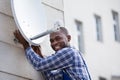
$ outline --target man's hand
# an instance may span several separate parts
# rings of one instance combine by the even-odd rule
[[[21,43],[23,45],[24,49],[28,48],[29,46],[29,44],[24,38],[19,31],[20,30],[16,30],[14,33],[14,36],[18,39],[19,43]]]
[[[35,46],[33,45],[31,46],[34,51],[40,56],[43,58],[43,56],[41,52],[41,46]]]
[[[16,30],[14,33],[14,36],[18,39],[19,43],[21,43],[23,45],[24,49],[28,48],[29,46],[29,44],[24,38],[19,31],[20,30]],[[33,45],[31,46],[36,53],[42,57],[43,57],[41,51],[41,47],[39,46],[35,46]]]

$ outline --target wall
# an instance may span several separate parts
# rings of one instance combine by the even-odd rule
[[[22,47],[19,43],[15,43],[14,41],[14,37],[13,33],[17,28],[12,14],[10,0],[0,0],[0,80],[43,80],[43,78],[40,72],[35,71],[31,65],[28,62],[25,56],[24,51]],[[47,27],[50,28],[54,26],[54,24],[55,20],[60,19],[64,20],[63,19],[63,5],[62,0],[43,0],[42,3],[44,7],[46,13],[47,19]],[[49,39],[48,37],[45,39],[47,40],[42,43],[41,44],[43,48],[44,55],[50,55],[51,52],[53,52],[51,48],[49,48]]]
[[[120,5],[119,7],[120,0],[74,0],[68,1],[70,0],[64,0],[64,6],[65,22],[65,26],[69,29],[71,36],[72,34],[72,39],[71,44],[76,47],[78,47],[77,44],[78,44],[76,34],[77,36],[75,20],[81,21],[83,24],[83,28],[84,40],[85,52],[83,55],[86,60],[90,72],[93,80],[99,80],[100,75],[101,76],[104,77],[108,80],[111,80],[111,76],[114,75],[119,77],[120,75],[120,69],[119,71],[120,64],[119,60],[120,52],[120,43],[115,41],[114,38],[114,33],[112,15],[112,10],[114,10],[118,12],[120,14]],[[94,14],[98,14],[102,19],[103,40],[103,42],[98,42],[96,38],[96,25],[95,23]],[[120,16],[119,17],[119,24],[120,22]]]

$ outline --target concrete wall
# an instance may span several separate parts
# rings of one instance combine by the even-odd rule
[[[104,77],[108,80],[111,80],[111,76],[120,76],[120,63],[119,59],[120,55],[120,42],[116,42],[114,38],[114,30],[113,25],[112,10],[118,12],[119,16],[119,24],[120,22],[120,4],[119,6],[120,0],[69,0],[64,0],[64,3],[65,25],[69,30],[72,36],[72,42],[71,42],[73,46],[78,47],[77,44],[78,44],[77,40],[77,36],[75,20],[81,21],[83,24],[84,44],[85,52],[83,55],[86,60],[87,63],[93,80],[99,80],[100,75],[101,76]],[[103,37],[103,42],[98,42],[96,36],[96,25],[94,17],[95,13],[96,14],[100,16],[101,16],[102,23]]]
[[[22,47],[19,43],[16,43],[13,41],[14,37],[13,33],[17,28],[12,14],[10,0],[0,0],[0,80],[43,80],[43,78],[40,72],[35,71],[31,65],[28,62],[25,56],[24,51]],[[62,0],[42,0],[42,3],[45,9],[47,18],[47,22],[48,22],[47,26],[48,28],[53,27],[55,20],[60,19],[64,20],[63,19],[63,4]],[[45,39],[47,40],[42,43],[41,44],[43,48],[44,55],[48,55],[52,52],[53,52],[51,48],[49,48],[49,39],[48,37]]]

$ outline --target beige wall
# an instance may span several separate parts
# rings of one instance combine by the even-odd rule
[[[0,80],[31,80],[43,80],[43,78],[40,72],[35,71],[33,68],[28,62],[25,56],[22,46],[18,43],[16,43],[13,41],[14,37],[13,33],[15,29],[17,29],[12,13],[11,8],[10,0],[0,0]],[[55,20],[60,19],[64,20],[63,19],[63,5],[62,0],[43,0],[42,3],[45,9],[47,18],[47,26],[48,28],[53,27]],[[41,44],[43,48],[44,55],[48,55],[52,53],[50,52],[53,52],[51,48],[49,48],[49,41],[48,37],[45,39],[47,40],[42,43]]]

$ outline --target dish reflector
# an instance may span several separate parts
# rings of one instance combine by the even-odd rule
[[[11,0],[11,5],[14,18],[18,28],[23,36],[30,44],[34,45],[38,45],[44,40],[45,36],[43,38],[43,36],[39,38],[31,40],[31,38],[35,37],[36,35],[45,33],[47,30],[47,24],[45,15],[41,2],[41,0]]]

